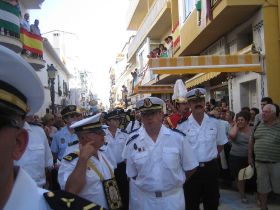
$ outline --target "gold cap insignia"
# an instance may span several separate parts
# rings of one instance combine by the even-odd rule
[[[152,103],[149,98],[145,98],[147,99],[144,99],[144,107],[148,108],[152,106]]]
[[[202,94],[198,88],[195,92],[195,96],[199,98],[200,98]]]

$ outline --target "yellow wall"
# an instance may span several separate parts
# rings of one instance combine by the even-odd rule
[[[204,28],[197,25],[197,11],[195,10],[193,10],[191,14],[188,17],[180,31],[181,44],[180,48],[176,53],[175,55],[176,57],[180,55],[194,40],[202,31]]]
[[[263,8],[264,30],[265,53],[265,60],[267,80],[268,92],[268,96],[272,98],[275,103],[280,104],[279,81],[280,83],[280,47],[279,20],[279,10],[278,6],[280,5],[280,0],[274,1],[270,1],[269,0],[270,4],[265,4]]]
[[[172,26],[172,30],[179,19],[179,9],[178,0],[172,0],[171,3],[171,10]]]

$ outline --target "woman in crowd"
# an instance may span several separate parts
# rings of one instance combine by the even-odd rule
[[[248,201],[245,195],[245,180],[238,180],[238,174],[240,170],[240,169],[245,168],[248,164],[248,144],[251,133],[251,129],[249,125],[250,117],[250,113],[244,112],[239,112],[236,116],[236,122],[232,128],[231,129],[229,135],[229,139],[231,140],[232,144],[229,160],[229,164],[232,178],[236,180],[238,190],[241,196],[241,200],[243,203],[247,203]]]
[[[254,126],[255,118],[256,115],[259,114],[259,109],[254,107],[250,109],[251,118],[250,119],[250,126],[253,127]]]
[[[48,113],[42,118],[44,125],[44,129],[46,134],[48,138],[49,144],[50,144],[52,139],[54,135],[57,131],[57,129],[54,125],[53,127],[55,121],[54,116],[53,114]]]

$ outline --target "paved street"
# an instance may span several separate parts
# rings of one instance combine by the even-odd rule
[[[219,210],[260,210],[260,206],[259,208],[256,204],[256,200],[255,195],[251,194],[247,195],[249,202],[250,203],[246,204],[241,203],[241,201],[237,192],[230,190],[225,190],[223,189],[220,191],[221,193],[220,205]],[[280,210],[280,203],[278,198],[278,203],[276,202],[270,202],[269,206],[269,210]]]

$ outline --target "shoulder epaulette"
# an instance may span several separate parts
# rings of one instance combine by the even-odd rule
[[[137,128],[133,130],[130,132],[128,133],[130,134],[140,129],[142,127],[138,127],[140,128]]]
[[[220,120],[213,115],[209,114],[208,114],[208,118],[209,117],[213,119]]]
[[[85,209],[92,210],[100,210],[105,209],[98,205],[86,199],[80,197],[71,193],[64,191],[56,191],[52,192],[48,192],[44,193],[44,197],[47,202],[51,208],[51,209],[56,210],[81,210]]]
[[[68,143],[68,146],[72,146],[78,144],[80,142],[78,140]]]
[[[128,133],[125,129],[121,129],[121,133],[122,132],[127,134]]]
[[[128,145],[130,143],[140,135],[138,134],[133,135],[127,142],[126,145]]]
[[[63,157],[63,159],[70,162],[71,161],[77,158],[78,156],[78,154],[76,153],[69,153],[69,154]]]
[[[180,124],[186,121],[187,119],[188,121],[188,117],[183,117],[179,122],[178,120],[178,124]]]
[[[181,134],[181,135],[185,136],[187,135],[183,132],[175,128],[172,128],[174,129],[170,129],[176,132]]]

